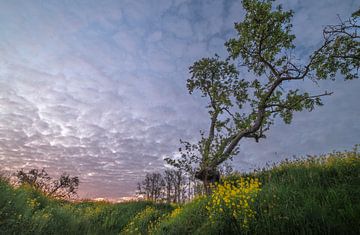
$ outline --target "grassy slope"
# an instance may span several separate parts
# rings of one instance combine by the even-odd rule
[[[284,162],[277,166],[249,175],[259,178],[263,184],[262,188],[255,202],[256,219],[251,223],[247,233],[252,234],[360,234],[360,153],[355,152],[335,153],[326,157],[317,157],[291,162]],[[219,220],[214,224],[209,221],[206,209],[208,198],[201,198],[187,204],[175,211],[171,205],[156,205],[149,202],[139,202],[112,204],[87,202],[79,203],[59,202],[45,197],[40,193],[26,187],[14,189],[5,182],[0,182],[0,234],[120,234],[146,234],[150,232],[156,234],[235,234],[233,227],[225,221]]]

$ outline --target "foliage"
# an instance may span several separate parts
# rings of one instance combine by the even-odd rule
[[[286,233],[309,234],[358,234],[360,231],[360,226],[355,221],[359,220],[360,172],[360,154],[355,148],[354,151],[342,153],[336,152],[325,156],[315,157],[309,157],[305,159],[299,159],[295,161],[285,161],[269,170],[258,172],[257,175],[263,183],[262,191],[259,195],[257,207],[258,214],[255,225],[249,233],[260,233],[282,234]]]
[[[19,188],[15,188],[6,182],[0,180],[0,234],[97,234],[118,234],[132,219],[137,214],[153,203],[148,202],[134,202],[114,204],[103,202],[70,202],[57,200],[48,197],[41,192],[27,185],[20,186]],[[172,206],[157,204],[152,206],[157,209],[162,214],[166,213]]]
[[[338,71],[339,70],[345,77],[345,79],[354,79],[359,77],[358,72],[360,65],[360,36],[357,31],[360,27],[358,21],[360,18],[360,8],[350,16],[350,18],[344,21],[340,19],[340,23],[336,25],[330,25],[326,26],[323,32],[324,38],[328,45],[322,48],[318,56],[316,57],[312,66],[315,68],[317,77],[324,79],[328,77],[334,79]]]
[[[257,196],[260,190],[260,183],[257,178],[245,178],[241,177],[235,181],[228,181],[226,180],[220,184],[216,183],[212,189],[211,199],[206,207],[209,213],[209,217],[212,223],[216,223],[216,221],[222,220],[229,221],[230,225],[233,226],[235,231],[246,231],[249,229],[249,225],[255,218],[254,203]]]
[[[38,169],[32,169],[27,172],[22,169],[15,174],[16,178],[18,184],[22,184],[22,185],[26,184],[34,188],[43,192],[48,196],[59,198],[71,198],[76,196],[79,183],[79,177],[72,177],[68,174],[64,173],[58,178],[60,179],[52,180],[44,168],[40,170]]]
[[[152,234],[152,233],[155,228],[156,224],[155,224],[158,220],[163,214],[167,215],[163,211],[159,210],[152,206],[147,206],[147,207],[136,215],[131,221],[122,231],[120,234]]]
[[[299,158],[293,161],[286,160],[278,165],[270,166],[268,168],[245,174],[231,174],[222,181],[233,183],[220,184],[224,191],[218,199],[225,205],[224,195],[231,195],[237,180],[248,177],[260,179],[262,189],[257,192],[251,205],[254,215],[250,221],[247,229],[236,228],[230,218],[225,216],[225,213],[219,213],[211,220],[210,215],[215,212],[211,210],[202,214],[202,219],[198,219],[201,215],[196,213],[216,206],[210,199],[215,196],[204,197],[196,203],[196,209],[187,210],[195,206],[191,203],[184,205],[176,219],[166,220],[160,223],[159,227],[164,229],[162,234],[180,234],[184,233],[199,234],[239,234],[239,230],[245,234],[359,234],[360,230],[359,221],[360,209],[359,205],[360,191],[360,155],[356,147],[353,151],[345,152],[336,152],[321,156],[311,156],[304,158]],[[236,212],[243,213],[243,209]],[[193,228],[195,222],[197,229]],[[194,212],[196,216],[192,216]]]
[[[251,138],[258,142],[262,138],[266,138],[265,134],[278,118],[282,119],[285,123],[290,124],[293,117],[293,113],[305,110],[311,111],[322,104],[322,97],[333,93],[325,91],[320,94],[311,94],[297,86],[297,82],[309,80],[315,83],[319,80],[326,79],[334,80],[336,73],[341,73],[345,79],[357,79],[360,62],[359,38],[357,32],[359,26],[357,22],[359,14],[354,14],[351,19],[336,26],[327,26],[324,30],[324,39],[319,48],[311,53],[305,61],[297,58],[294,41],[295,37],[291,31],[292,27],[291,20],[293,15],[293,11],[284,11],[281,6],[273,7],[271,0],[243,0],[242,4],[246,13],[243,21],[235,24],[237,37],[229,39],[225,44],[229,57],[223,61],[217,54],[211,58],[204,58],[197,61],[189,68],[191,76],[187,81],[187,87],[190,94],[197,91],[208,101],[207,105],[210,121],[208,132],[201,132],[201,138],[195,146],[183,141],[190,150],[181,155],[180,159],[167,159],[168,163],[179,168],[188,168],[197,165],[195,176],[204,182],[206,187],[219,178],[218,169],[219,165],[238,154],[240,139]]]
[[[197,197],[190,202],[181,207],[176,208],[173,212],[169,214],[164,216],[157,224],[153,232],[155,234],[170,234],[168,235],[177,234],[204,234],[205,232],[202,226],[207,223],[207,219],[208,215],[207,211],[205,207],[207,203],[208,199],[205,197]]]
[[[126,229],[137,230],[141,234],[239,234],[238,230],[245,234],[360,234],[360,228],[360,167],[360,154],[356,148],[352,151],[346,152],[335,152],[328,155],[309,157],[292,161],[287,160],[275,166],[270,166],[263,170],[245,174],[233,174],[223,179],[213,190],[214,195],[198,197],[190,202],[180,206],[176,205],[162,204],[145,201],[112,204],[105,202],[72,202],[56,200],[45,195],[40,191],[26,185],[15,188],[5,180],[0,179],[0,234],[114,234],[125,233]],[[239,215],[238,225],[242,224],[244,217],[248,218],[248,227],[236,228],[231,220],[231,211]],[[214,203],[215,199],[223,206],[224,213],[220,213],[220,208]],[[240,207],[233,207],[232,202],[236,202]],[[246,209],[253,211],[249,217]],[[240,195],[247,195],[251,197],[245,199]]]

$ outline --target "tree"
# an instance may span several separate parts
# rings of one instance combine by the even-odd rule
[[[180,142],[183,146],[183,148],[179,148],[180,158],[174,159],[169,158],[165,158],[165,161],[170,165],[176,168],[186,176],[188,182],[186,186],[188,190],[187,195],[189,199],[195,196],[203,193],[202,190],[199,190],[199,186],[196,177],[197,169],[196,165],[200,163],[201,159],[199,155],[197,154],[199,146],[195,144],[192,144],[186,141],[180,140]]]
[[[165,192],[166,202],[169,203],[173,201],[173,198],[177,198],[173,195],[173,191],[174,185],[173,183],[174,179],[174,175],[172,170],[165,170],[164,175],[165,188]]]
[[[138,183],[138,194],[145,195],[146,199],[149,200],[156,201],[154,202],[162,201],[178,203],[184,202],[186,198],[186,188],[187,184],[186,179],[181,170],[167,169],[163,174],[156,172],[146,174],[144,180],[140,183]]]
[[[146,198],[146,199],[151,200],[156,202],[162,198],[163,191],[164,185],[165,187],[165,182],[162,175],[159,173],[155,172],[153,173],[147,173],[144,180],[142,182],[138,184],[138,188],[139,194],[145,194]]]
[[[316,74],[319,78],[326,79],[329,75],[333,80],[338,70],[344,75],[346,79],[351,79],[358,78],[358,70],[360,66],[360,36],[358,33],[360,26],[357,21],[360,19],[360,9],[355,12],[352,15],[349,19],[344,21],[340,19],[340,24],[326,26],[323,31],[324,38],[328,45],[322,48],[319,54],[315,59],[312,68],[316,70]]]
[[[42,191],[45,195],[50,196],[57,198],[71,198],[77,195],[77,191],[79,183],[79,177],[72,177],[68,174],[64,173],[58,178],[60,179],[52,180],[44,168],[40,170],[38,169],[32,169],[27,172],[22,169],[18,171],[15,175],[19,184],[26,184],[38,190]]]
[[[165,188],[165,198],[168,203],[172,202],[177,203],[179,203],[185,200],[185,187],[186,181],[182,171],[173,169],[167,169],[169,170],[165,170],[164,174]]]
[[[209,101],[207,107],[210,119],[210,125],[207,132],[201,132],[201,139],[195,146],[183,141],[191,148],[190,154],[185,153],[178,159],[165,159],[169,164],[182,168],[189,165],[194,166],[192,160],[197,160],[195,177],[203,181],[206,190],[210,182],[217,181],[219,177],[218,166],[239,153],[239,142],[246,138],[254,139],[257,143],[261,138],[266,138],[265,134],[274,123],[275,119],[279,116],[285,123],[290,124],[293,117],[293,113],[305,110],[311,111],[317,106],[321,106],[323,96],[328,96],[333,93],[326,91],[320,94],[312,94],[299,88],[295,88],[298,82],[310,80],[315,83],[319,80],[326,79],[334,80],[339,71],[347,80],[358,78],[359,60],[360,56],[359,47],[359,38],[357,34],[359,11],[353,15],[351,19],[336,26],[329,26],[324,29],[324,40],[320,47],[311,54],[306,62],[296,58],[294,41],[295,37],[291,32],[291,19],[293,15],[293,11],[284,11],[281,6],[273,8],[271,0],[243,0],[242,5],[246,13],[244,20],[234,25],[238,36],[229,40],[224,44],[230,56],[223,61],[217,54],[211,58],[204,58],[197,61],[190,67],[191,78],[187,79],[187,87],[190,94],[197,91]],[[247,78],[241,78],[245,73]]]

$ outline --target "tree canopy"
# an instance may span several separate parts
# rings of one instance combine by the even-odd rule
[[[311,53],[307,59],[300,59],[296,57],[294,39],[291,22],[294,12],[282,10],[281,5],[274,7],[271,0],[243,0],[242,5],[246,13],[243,21],[235,24],[237,37],[229,39],[225,44],[229,56],[225,60],[216,55],[210,58],[203,58],[195,62],[190,68],[191,77],[187,81],[187,86],[189,93],[199,92],[208,102],[207,107],[210,120],[209,130],[201,132],[201,138],[195,146],[185,141],[185,149],[180,159],[167,159],[168,163],[177,167],[189,168],[195,160],[199,162],[196,168],[196,177],[205,183],[215,180],[218,176],[218,166],[238,153],[240,140],[247,138],[253,139],[258,142],[274,123],[278,117],[288,124],[292,121],[293,113],[305,110],[311,111],[318,106],[322,106],[322,98],[333,93],[327,91],[317,94],[312,94],[299,86],[297,82],[309,80],[315,83],[320,80],[327,79],[334,80],[339,73],[347,80],[358,78],[358,71],[360,64],[360,56],[359,37],[357,33],[359,12],[354,13],[348,21],[341,21],[339,25],[331,25],[324,28],[323,35],[323,41],[319,47]]]

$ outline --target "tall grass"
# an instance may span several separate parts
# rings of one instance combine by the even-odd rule
[[[218,195],[227,195],[225,202],[241,198],[232,192],[223,192],[227,188],[240,193],[236,185],[231,186],[229,182],[238,182],[242,178],[254,178],[260,181],[261,185],[254,198],[247,199],[251,204],[249,209],[254,213],[247,226],[234,226],[234,222],[225,210],[220,210],[221,204],[216,205],[217,210],[212,210],[214,197],[200,197],[184,205],[176,205],[156,204],[144,201],[114,204],[102,202],[70,202],[56,200],[46,197],[41,193],[27,186],[14,188],[5,180],[0,180],[0,234],[240,234],[360,234],[360,153],[356,150],[342,153],[337,152],[324,156],[310,157],[293,161],[285,161],[278,165],[267,169],[247,174],[234,174],[223,180],[228,182],[226,187],[218,187],[223,191]],[[231,213],[237,207],[232,206]]]
[[[19,188],[15,189],[6,182],[0,179],[0,234],[119,234],[135,215],[143,210],[148,206],[152,206],[158,209],[161,213],[165,213],[172,207],[169,205],[155,204],[144,201],[113,204],[104,202],[71,202],[55,200],[45,197],[42,193],[27,186],[22,186]]]
[[[251,232],[256,233],[284,234],[288,233],[305,234],[360,234],[360,190],[360,154],[355,150],[352,152],[338,153],[333,153],[326,156],[314,157],[308,157],[307,159],[297,160],[292,162],[286,161],[275,167],[255,174],[256,176],[260,178],[264,185],[260,194],[257,206],[258,216],[255,224]]]

